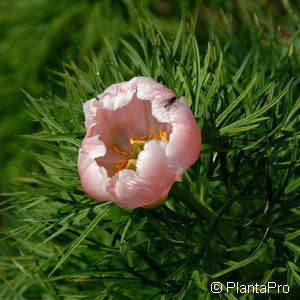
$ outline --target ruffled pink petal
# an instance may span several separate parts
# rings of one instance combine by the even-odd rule
[[[85,137],[82,142],[82,150],[81,148],[82,153],[88,154],[91,158],[96,158],[100,156],[104,156],[106,152],[106,148],[104,144],[100,139],[99,134],[95,134],[94,132],[96,128],[96,125],[91,125],[88,129]]]
[[[171,113],[170,112],[172,127],[172,132],[170,136],[168,145],[166,150],[166,154],[168,158],[168,164],[177,174],[181,179],[181,174],[191,165],[198,159],[200,153],[201,147],[201,136],[199,128],[189,107],[185,99],[183,97],[176,101],[175,103]]]
[[[139,99],[146,100],[152,100],[155,98],[156,100],[169,99],[173,97],[176,97],[176,94],[174,92],[163,85],[155,81],[151,78],[145,77],[137,77],[137,84],[136,82],[137,88],[137,96]]]
[[[191,111],[184,97],[182,97],[166,108],[160,101],[155,99],[152,102],[152,114],[158,121],[169,123],[172,127],[172,132],[169,138],[169,142],[166,150],[166,154],[168,158],[168,166],[176,172],[177,176],[176,180],[181,180],[181,176],[184,171],[198,159],[201,148],[201,136],[199,128]]]
[[[94,98],[88,101],[83,104],[83,108],[85,117],[85,126],[87,130],[94,122],[94,117],[96,116],[97,108],[97,100]]]
[[[145,144],[144,149],[139,155],[137,162],[137,167],[136,172],[131,170],[123,170],[117,173],[112,180],[109,189],[114,200],[119,206],[123,207],[132,208],[145,206],[153,203],[157,201],[161,198],[167,195],[175,179],[176,175],[173,170],[168,167],[167,162],[167,158],[165,154],[165,150],[167,146],[167,142],[161,141],[154,141],[154,140]]]
[[[131,170],[122,170],[115,175],[109,183],[108,186],[109,191],[111,194],[114,202],[116,202],[120,207],[129,208],[143,207],[156,201],[165,196],[165,187],[159,185],[155,182],[151,182],[143,178],[139,177],[135,171]]]
[[[99,99],[98,106],[100,108],[102,108],[112,110],[116,110],[125,106],[131,101],[136,91],[136,77],[128,81],[123,82],[115,84],[114,84],[109,87],[101,94],[96,97]]]
[[[81,148],[79,152],[78,163],[78,169],[81,180],[81,183],[83,190],[93,198],[97,200],[104,201],[111,201],[113,200],[107,190],[106,185],[109,178],[108,178],[106,170],[98,165],[95,160],[90,157],[89,155],[82,153]]]
[[[155,141],[153,140],[145,144],[143,151],[139,153],[138,159],[136,165],[136,172],[138,176],[157,184],[165,187],[164,193],[167,194],[169,190],[175,179],[176,175],[174,171],[169,167],[167,162],[166,149],[169,142],[163,141]]]

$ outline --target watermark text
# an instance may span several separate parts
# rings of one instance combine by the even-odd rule
[[[265,284],[260,284],[256,283],[252,284],[240,284],[237,282],[227,282],[223,284],[220,282],[212,282],[210,286],[210,289],[212,293],[232,293],[234,292],[238,294],[255,294],[278,293],[276,294],[285,293],[285,294],[289,293],[290,289],[289,285],[285,284],[286,285],[278,284],[275,282],[270,281]]]

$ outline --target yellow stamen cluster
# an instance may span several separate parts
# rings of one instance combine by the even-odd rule
[[[168,141],[168,133],[162,129],[161,125],[159,128],[160,129],[155,132],[151,134],[152,130],[153,131],[152,127],[148,127],[149,134],[146,135],[142,137],[138,136],[132,136],[130,139],[130,144],[133,145],[130,153],[121,150],[116,146],[113,147],[112,150],[119,155],[124,157],[124,159],[117,161],[119,162],[114,163],[114,167],[115,169],[114,174],[123,169],[128,169],[135,170],[136,168],[136,163],[139,153],[143,150],[145,143],[149,141],[154,140]]]

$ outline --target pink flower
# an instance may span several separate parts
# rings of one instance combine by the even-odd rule
[[[174,181],[181,181],[182,173],[192,164],[196,161],[200,153],[201,137],[199,129],[186,100],[182,97],[176,100],[176,96],[174,92],[150,78],[142,77],[134,77],[130,81],[113,84],[95,98],[88,101],[83,105],[85,116],[86,135],[82,142],[82,147],[79,151],[78,166],[82,187],[92,198],[102,201],[112,201],[121,207],[131,208],[149,206],[153,206],[165,199]]]

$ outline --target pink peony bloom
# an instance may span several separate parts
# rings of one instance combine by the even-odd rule
[[[130,81],[113,84],[95,98],[88,101],[83,105],[85,116],[86,135],[82,142],[82,147],[79,151],[78,166],[82,187],[92,198],[102,201],[112,201],[121,207],[132,208],[156,205],[165,199],[174,181],[181,181],[182,173],[199,158],[201,143],[201,137],[199,129],[191,111],[184,97],[177,99],[174,92],[150,78],[142,77],[134,77]]]

